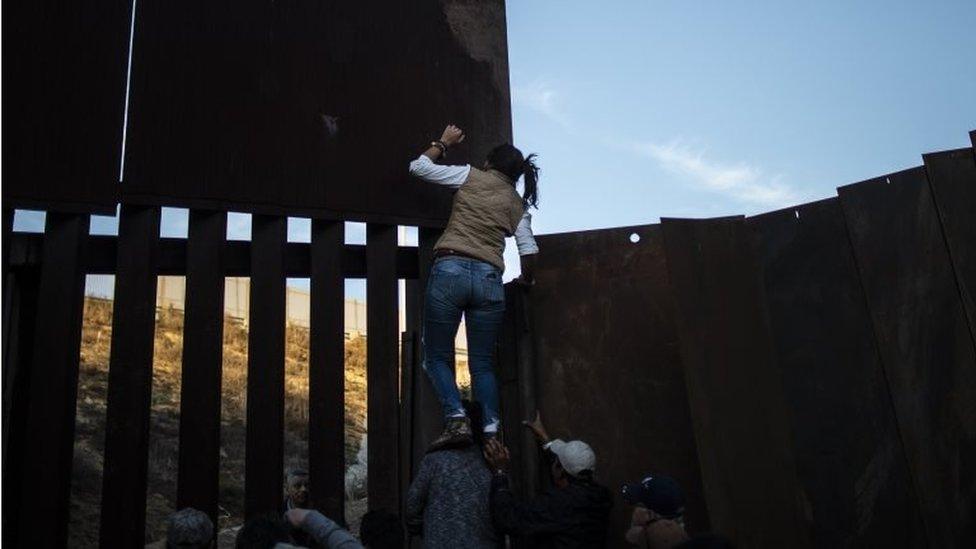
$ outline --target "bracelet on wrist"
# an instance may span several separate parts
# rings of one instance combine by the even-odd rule
[[[447,156],[447,147],[444,142],[440,140],[436,140],[431,143],[431,146],[437,148],[441,151],[441,155],[445,157]]]

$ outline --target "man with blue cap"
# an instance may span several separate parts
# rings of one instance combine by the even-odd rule
[[[621,490],[624,500],[634,505],[631,527],[625,535],[626,540],[635,546],[651,549],[669,549],[688,539],[684,526],[683,514],[685,501],[681,488],[675,480],[665,475],[648,475],[642,481],[624,485]]]

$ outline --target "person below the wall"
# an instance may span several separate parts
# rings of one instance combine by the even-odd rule
[[[285,511],[293,509],[303,509],[309,507],[309,478],[308,474],[305,470],[297,469],[292,469],[286,474],[285,483],[285,496],[283,506]],[[289,533],[295,542],[300,545],[311,545],[311,538],[306,532],[296,527]]]
[[[285,493],[284,510],[289,510],[295,508],[308,508],[309,496],[308,486],[309,482],[309,477],[306,471],[298,469],[293,469],[287,473],[285,484]]]
[[[510,458],[508,449],[495,438],[486,443],[485,457],[493,473],[490,497],[491,512],[496,527],[505,534],[531,536],[537,547],[565,548],[601,548],[606,546],[609,515],[612,504],[611,491],[594,481],[596,459],[593,450],[584,442],[577,440],[566,442],[559,439],[551,440],[538,414],[534,421],[524,423],[533,431],[551,459],[550,472],[554,487],[545,494],[527,502],[522,501],[511,492],[508,474]]]
[[[213,547],[214,535],[214,524],[204,512],[188,507],[171,514],[168,520],[166,539],[146,545],[146,549],[175,549],[179,548],[196,549],[208,549]]]
[[[472,427],[464,410],[451,366],[455,349],[455,337],[463,314],[466,322],[469,362],[474,398],[481,403],[484,411],[484,423],[478,427],[489,437],[495,437],[500,429],[498,388],[493,369],[493,350],[505,307],[503,282],[505,237],[514,236],[519,250],[521,266],[520,283],[533,284],[534,257],[539,251],[532,233],[529,208],[538,206],[538,170],[532,154],[526,157],[512,144],[500,144],[490,151],[482,167],[437,165],[433,162],[446,156],[451,147],[462,142],[465,137],[461,129],[451,125],[444,130],[440,140],[432,142],[426,151],[410,163],[409,170],[412,175],[429,182],[457,189],[446,229],[434,247],[434,261],[425,293],[423,336],[425,349],[424,368],[443,408],[445,428],[430,446],[432,450],[472,443]],[[524,176],[523,196],[517,195],[516,182]]]
[[[625,534],[625,538],[628,543],[646,549],[670,549],[689,539],[684,527],[683,517],[685,501],[681,488],[674,479],[663,475],[649,475],[639,482],[623,485],[621,492],[624,500],[634,506],[632,514],[631,526]]]
[[[484,438],[478,429],[473,434],[476,445],[427,453],[422,460],[419,470],[408,491],[405,503],[405,517],[408,530],[413,534],[423,534],[423,548],[459,547],[463,545],[467,549],[491,549],[499,547],[501,538],[494,529],[489,506],[489,490],[491,483],[491,475],[486,466],[483,453]],[[463,405],[469,418],[477,424],[482,418],[482,406],[463,400]]]
[[[404,545],[404,534],[399,515],[381,509],[368,511],[362,518],[360,526],[360,541],[366,549],[402,549]]]

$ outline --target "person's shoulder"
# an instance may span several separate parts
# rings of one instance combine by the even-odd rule
[[[467,178],[467,182],[475,182],[484,183],[489,182],[493,179],[487,171],[477,168],[473,166],[469,166],[469,172]]]
[[[570,484],[570,488],[577,498],[590,504],[601,506],[612,506],[613,500],[612,492],[606,487],[594,481],[578,481]]]
[[[438,468],[443,466],[444,464],[456,461],[457,457],[453,450],[438,450],[425,454],[420,465],[423,466]]]

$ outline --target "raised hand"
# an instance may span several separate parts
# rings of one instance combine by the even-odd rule
[[[465,137],[463,130],[458,127],[453,125],[450,125],[445,128],[440,140],[444,145],[449,147],[462,142]]]
[[[533,432],[540,442],[544,444],[550,441],[550,438],[542,421],[540,412],[538,410],[533,421],[525,420],[521,423]]]
[[[487,441],[484,450],[484,456],[489,466],[493,472],[507,472],[510,462],[510,454],[508,449],[499,441],[495,437]]]

